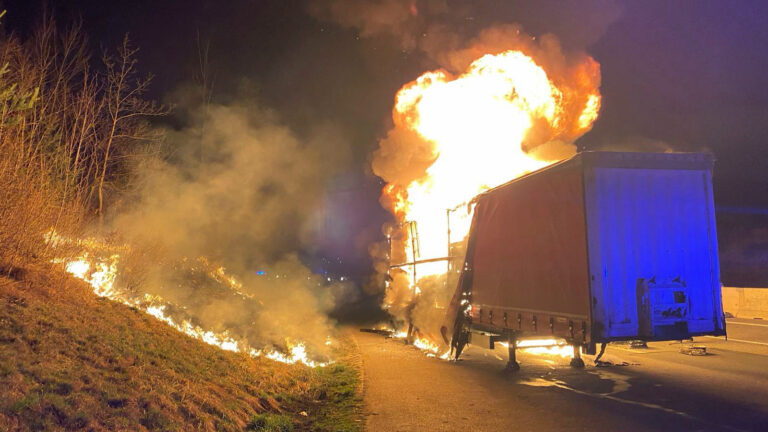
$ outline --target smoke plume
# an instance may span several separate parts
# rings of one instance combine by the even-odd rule
[[[306,342],[316,352],[323,349],[332,325],[326,314],[335,304],[334,294],[346,295],[348,287],[331,284],[305,267],[298,255],[313,239],[312,215],[320,204],[326,183],[347,156],[346,142],[335,128],[324,124],[301,137],[282,124],[274,113],[253,104],[237,103],[228,105],[213,105],[188,109],[187,128],[165,131],[171,155],[144,163],[137,171],[136,204],[114,216],[113,227],[134,249],[125,265],[123,283],[171,302],[202,327],[218,332],[225,331],[255,347],[272,346],[283,347],[288,343]],[[228,283],[228,277],[234,277],[237,284]]]

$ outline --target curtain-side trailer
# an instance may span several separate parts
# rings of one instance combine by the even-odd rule
[[[477,196],[463,269],[442,330],[459,356],[471,333],[491,342],[508,341],[510,353],[509,368],[516,369],[515,350],[519,340],[532,337],[562,338],[574,346],[574,366],[584,366],[579,354],[581,346],[594,355],[597,345],[620,340],[680,340],[702,335],[725,335],[725,322],[722,309],[712,184],[712,155],[689,153],[647,153],[585,152],[507,183]]]

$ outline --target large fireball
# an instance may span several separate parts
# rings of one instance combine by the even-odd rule
[[[510,50],[477,58],[464,73],[455,75],[443,70],[427,72],[401,88],[396,95],[393,113],[394,127],[381,142],[372,162],[374,172],[388,182],[383,191],[382,202],[395,216],[396,224],[391,231],[391,264],[448,257],[446,211],[488,189],[576,153],[573,142],[591,128],[600,109],[599,65],[587,55],[566,69],[550,74],[531,57],[520,51]],[[389,280],[386,306],[395,311],[407,309],[421,291],[419,286],[426,277],[447,273],[445,260],[414,266],[405,266],[399,267]],[[469,228],[470,212],[464,211],[451,216],[451,241],[459,241],[465,237]],[[439,307],[441,299],[436,298],[429,303]]]

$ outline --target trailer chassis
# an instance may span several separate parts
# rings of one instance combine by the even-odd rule
[[[507,372],[516,372],[521,368],[517,361],[516,353],[519,348],[519,341],[527,338],[524,333],[516,330],[505,329],[499,332],[499,329],[465,322],[457,325],[455,330],[451,348],[455,361],[459,358],[466,344],[470,343],[471,338],[471,334],[478,334],[487,339],[489,344],[488,348],[493,349],[496,342],[507,342],[508,360],[504,370]],[[573,346],[573,356],[570,362],[570,366],[574,368],[584,368],[585,364],[581,354],[582,348],[586,346],[583,342],[572,339],[564,339],[568,345]],[[599,355],[595,358],[597,362],[604,352],[606,347],[606,343],[602,343]],[[548,347],[553,345],[542,345],[538,346],[527,346],[524,348],[543,347]],[[546,337],[543,334],[539,337]]]

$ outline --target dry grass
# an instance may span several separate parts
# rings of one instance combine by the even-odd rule
[[[53,228],[61,234],[79,230],[85,218],[102,220],[108,205],[116,203],[131,179],[130,168],[147,155],[157,137],[148,126],[148,118],[165,114],[155,103],[143,98],[150,81],[137,76],[135,50],[126,39],[114,54],[105,53],[100,66],[91,59],[91,51],[79,26],[61,32],[52,19],[45,19],[25,40],[12,35],[0,35],[0,273],[11,275],[16,267],[45,253],[42,234]]]
[[[140,311],[96,297],[85,284],[43,266],[26,270],[22,281],[0,278],[0,429],[17,430],[202,430],[206,431],[249,430],[358,430],[357,414],[359,407],[356,371],[342,363],[323,369],[291,366],[223,351],[185,336]]]
[[[44,234],[56,225],[62,234],[71,234],[79,227],[83,214],[82,207],[75,205],[63,204],[57,201],[58,196],[46,187],[42,187],[33,179],[26,177],[9,175],[3,170],[6,160],[0,159],[0,275],[14,277],[27,263],[46,256],[50,251],[44,240]]]

